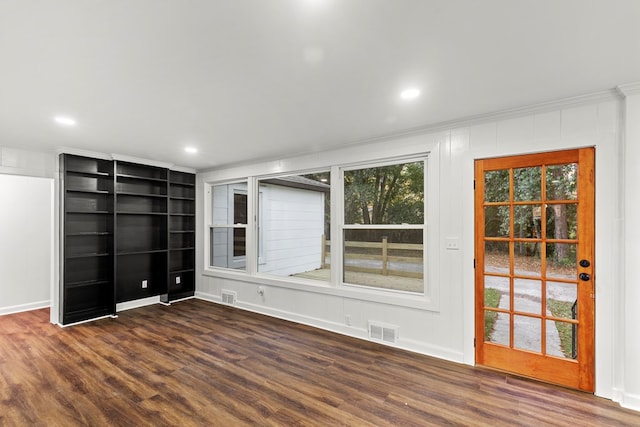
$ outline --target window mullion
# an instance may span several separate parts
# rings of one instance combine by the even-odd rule
[[[246,272],[251,275],[255,275],[257,271],[258,251],[258,242],[257,238],[258,234],[258,223],[257,219],[258,209],[258,202],[257,179],[254,177],[249,177],[247,184],[248,195],[247,200],[247,206],[246,245],[245,249],[246,259]]]
[[[334,165],[331,170],[331,215],[332,219],[331,226],[331,283],[335,286],[341,286],[343,279],[343,238],[344,210],[344,178],[342,169]]]
[[[378,229],[424,229],[426,225],[420,224],[344,224],[342,229],[360,229],[364,230],[371,229],[373,230]]]

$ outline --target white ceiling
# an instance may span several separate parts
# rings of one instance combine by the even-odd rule
[[[271,159],[327,148],[471,116],[615,88],[617,85],[640,81],[640,0],[154,0],[0,0],[0,146],[51,151],[65,147],[145,158],[201,169],[260,159]],[[400,100],[399,91],[408,86],[420,87],[422,96],[409,102]],[[73,116],[79,124],[71,129],[57,126],[51,119],[59,114]],[[183,151],[186,145],[198,146],[199,153],[191,156]]]

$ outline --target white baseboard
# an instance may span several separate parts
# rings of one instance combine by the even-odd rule
[[[155,296],[151,297],[145,298],[140,299],[116,304],[116,313],[119,312],[137,308],[146,306],[160,303],[160,296]]]
[[[222,301],[221,297],[216,295],[202,292],[196,290],[195,294],[195,298],[211,302],[221,303]]]
[[[45,300],[47,301],[42,301],[25,304],[5,307],[0,307],[0,315],[4,315],[22,312],[28,311],[45,308],[49,308],[51,304],[50,300]]]
[[[640,411],[640,395],[636,394],[627,393],[618,389],[617,388],[613,400],[617,402],[624,408],[631,409],[631,410]]]
[[[453,350],[438,346],[428,345],[417,341],[400,339],[399,342],[402,345],[398,346],[403,349],[417,353],[460,364],[465,364],[464,357],[464,353],[459,351],[453,351]]]
[[[73,323],[65,324],[57,323],[57,325],[63,328],[66,328],[74,326],[88,323],[107,318],[113,317],[115,316],[109,315],[104,315],[106,316],[101,316],[94,318],[89,319],[80,321]]]
[[[160,302],[163,304],[170,305],[176,303],[178,303],[184,301],[185,301],[196,298],[194,296],[190,296],[188,297],[181,298],[179,299],[171,300],[170,302],[166,303]]]

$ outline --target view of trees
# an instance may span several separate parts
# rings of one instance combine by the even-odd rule
[[[345,210],[345,224],[422,224],[424,220],[424,161],[348,171],[344,172]]]
[[[345,224],[360,224],[364,225],[375,224],[424,224],[424,161],[407,163],[354,170],[344,172],[344,206]],[[345,239],[356,241],[380,241],[384,236],[391,242],[413,243],[422,244],[422,231],[409,229],[382,230],[378,229],[368,230],[345,230]]]
[[[577,239],[577,205],[572,203],[556,203],[552,201],[562,201],[575,200],[577,193],[577,164],[571,164],[546,166],[545,171],[545,216],[542,215],[542,168],[538,167],[513,169],[513,202],[531,202],[531,204],[514,205],[513,234],[514,238],[526,238],[537,239],[542,238],[542,226],[548,239]],[[485,173],[485,202],[510,202],[510,192],[509,170],[496,170]],[[485,213],[485,235],[491,237],[508,237],[510,233],[510,207],[506,204],[487,207]],[[559,265],[575,264],[575,245],[563,243],[556,243],[547,245],[547,259]],[[540,256],[539,243],[517,242],[515,250],[517,255]],[[496,248],[488,247],[489,250],[496,249],[500,246],[495,244]],[[541,222],[546,218],[545,225]]]

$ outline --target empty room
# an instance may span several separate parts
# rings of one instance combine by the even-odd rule
[[[414,426],[626,426],[640,425],[640,280],[633,267],[639,260],[640,167],[640,2],[633,0],[514,1],[510,0],[386,0],[34,1],[0,0],[0,426],[198,426],[203,425]]]

